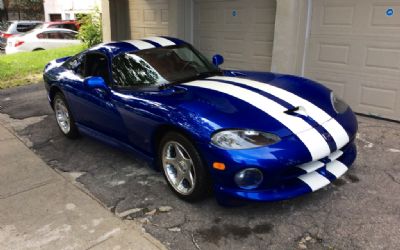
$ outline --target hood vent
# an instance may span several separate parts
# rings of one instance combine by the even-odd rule
[[[305,108],[302,106],[298,106],[291,109],[289,109],[285,111],[283,112],[290,115],[297,115],[308,116],[308,115]]]

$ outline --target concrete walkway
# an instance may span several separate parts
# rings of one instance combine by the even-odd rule
[[[133,222],[125,222],[120,220],[79,189],[48,166],[0,123],[0,249],[116,249],[165,249],[160,243],[147,234]]]

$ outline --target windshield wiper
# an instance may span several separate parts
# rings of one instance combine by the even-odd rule
[[[196,75],[186,78],[178,80],[173,82],[160,85],[159,84],[159,89],[162,90],[164,90],[174,86],[182,83],[196,80],[200,80],[205,78],[217,75],[222,75],[222,71],[218,70],[214,71],[210,71],[198,73]]]

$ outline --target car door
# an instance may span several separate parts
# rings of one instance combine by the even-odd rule
[[[68,45],[76,45],[82,43],[77,38],[78,33],[73,31],[61,31],[60,33],[62,38],[64,39],[63,44]]]
[[[59,37],[58,32],[53,31],[50,31],[42,33],[43,35],[40,36],[43,38],[39,38],[40,42],[39,40],[38,46],[41,48],[46,49],[50,49],[59,47],[60,40]]]
[[[97,52],[90,52],[81,56],[79,60],[71,65],[64,74],[69,75],[65,81],[65,86],[67,90],[71,109],[73,114],[77,116],[76,121],[87,128],[94,130],[108,136],[112,137],[121,141],[125,141],[125,134],[126,130],[120,115],[113,101],[113,94],[110,87],[108,89],[94,88],[89,88],[85,83],[85,78],[94,77],[102,77],[108,84],[110,80],[109,73],[109,63],[107,58],[104,54]]]
[[[152,146],[151,142],[153,129],[169,115],[159,100],[157,100],[160,93],[158,87],[151,85],[145,85],[148,83],[161,80],[162,77],[143,60],[133,54],[122,53],[113,59],[112,66],[113,89],[114,93],[112,97],[117,108],[125,125],[127,139],[129,144],[135,148],[143,152],[152,152]]]

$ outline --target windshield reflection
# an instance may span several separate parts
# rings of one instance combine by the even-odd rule
[[[202,56],[187,45],[170,47],[156,48],[121,54],[113,60],[112,68],[114,84],[119,87],[124,87],[155,86],[159,86],[182,81],[192,78],[194,79],[209,72],[211,73],[220,71]]]

